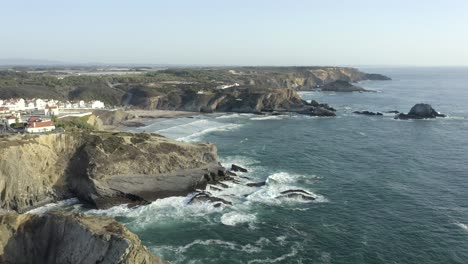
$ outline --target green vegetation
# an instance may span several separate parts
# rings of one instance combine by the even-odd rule
[[[89,116],[85,116],[83,117],[69,117],[61,119],[55,118],[57,117],[52,117],[52,120],[57,128],[62,128],[66,131],[92,131],[96,128],[88,123]]]

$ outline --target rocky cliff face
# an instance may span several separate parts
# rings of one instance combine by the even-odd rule
[[[159,258],[151,254],[136,236],[123,226],[112,219],[62,212],[55,212],[42,215],[36,215],[9,213],[0,215],[0,262],[16,264],[37,263],[105,263],[148,264],[153,263],[158,264],[166,263]]]
[[[0,205],[2,209],[15,210],[21,212],[52,201],[70,197],[77,197],[83,202],[93,207],[104,208],[123,203],[146,203],[155,199],[175,195],[184,195],[205,185],[207,181],[217,180],[218,172],[224,170],[219,165],[215,146],[210,144],[201,144],[195,145],[178,142],[153,134],[112,133],[104,132],[93,132],[91,133],[70,133],[33,136],[28,135],[7,137],[0,139]]]
[[[326,84],[336,81],[356,82],[366,80],[391,80],[387,77],[379,74],[369,74],[350,67],[261,67],[257,68],[251,67],[245,67],[234,70],[228,71],[233,75],[240,84],[253,86],[263,88],[286,88],[298,90],[314,90]]]
[[[171,97],[164,95],[159,95],[155,97],[144,95],[141,97],[133,96],[145,108],[151,110],[155,109],[170,110],[176,110],[200,112],[228,112],[251,113],[276,112],[285,112],[314,113],[314,107],[301,99],[301,98],[294,89],[258,89],[234,88],[220,91],[208,92],[201,94],[186,94],[182,93],[178,95],[171,94]],[[335,111],[330,108],[328,110]]]

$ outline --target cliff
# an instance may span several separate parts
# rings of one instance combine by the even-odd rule
[[[0,214],[0,263],[24,264],[29,263],[93,263],[158,264],[167,263],[153,255],[141,243],[137,236],[132,233],[122,225],[112,219],[64,212],[54,212],[41,215],[32,215],[28,214],[20,215],[13,213]]]
[[[139,93],[133,96],[134,103],[143,108],[150,110],[156,109],[167,110],[176,110],[198,112],[227,112],[250,113],[279,112],[290,112],[307,113],[313,115],[320,115],[315,106],[309,104],[300,97],[294,89],[260,89],[236,88],[223,90],[213,91],[208,91],[201,94],[190,92],[182,92],[177,94],[161,95],[154,95],[150,93]],[[333,112],[334,110],[323,104],[321,107],[328,111]]]
[[[104,208],[123,203],[144,204],[159,198],[175,195],[184,195],[205,186],[206,182],[219,179],[218,174],[222,175],[223,168],[218,163],[216,147],[210,144],[190,144],[174,141],[155,134],[110,133],[106,132],[85,132],[41,135],[37,136],[25,135],[5,136],[0,139],[0,208],[21,212],[54,201],[77,196],[83,203],[96,208]]]
[[[102,100],[108,105],[133,105],[138,107],[145,106],[132,96],[142,97],[146,93],[151,93],[154,98],[155,94],[168,96],[184,94],[188,92],[196,92],[200,90],[214,91],[219,87],[237,84],[242,87],[248,87],[252,89],[279,89],[312,90],[318,89],[322,86],[335,81],[346,81],[351,83],[364,80],[388,80],[388,77],[378,74],[369,74],[350,67],[219,67],[215,68],[211,67],[203,68],[195,67],[191,68],[180,68],[163,70],[134,75],[84,76],[68,76],[60,80],[50,73],[32,72],[0,71],[0,98],[20,97],[29,98],[51,98],[61,100]]]

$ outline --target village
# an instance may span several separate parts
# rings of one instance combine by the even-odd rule
[[[36,98],[32,99],[16,98],[11,98],[9,99],[0,99],[0,133],[43,133],[56,131],[56,127],[54,123],[54,119],[62,118],[72,116],[76,116],[78,117],[92,114],[92,110],[105,108],[105,104],[101,101],[97,100],[86,102],[82,100],[76,102],[70,101],[66,101],[64,102],[52,99],[44,99]]]

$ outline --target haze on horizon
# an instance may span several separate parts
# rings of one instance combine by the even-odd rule
[[[18,58],[36,60],[47,60],[71,63],[105,63],[247,65],[409,65],[432,66],[468,66],[468,0],[391,1],[371,0],[339,1],[294,0],[288,1],[245,0],[229,1],[202,0],[198,1],[181,0],[169,1],[109,1],[63,1],[55,0],[33,1],[2,1],[0,13],[1,33],[0,48],[0,59]]]

